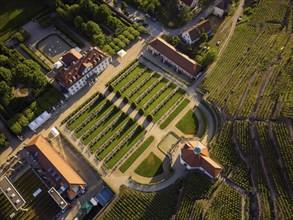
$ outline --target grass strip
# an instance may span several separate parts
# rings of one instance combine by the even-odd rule
[[[139,89],[130,99],[131,102],[135,101],[141,94],[155,82],[159,77],[160,76],[154,75],[156,76],[152,76],[150,80]]]
[[[178,100],[179,99],[181,98],[182,94],[181,94],[177,92],[160,108],[154,116],[154,121],[156,122],[171,108]]]
[[[134,82],[122,93],[122,97],[124,97],[128,94],[140,83],[146,78],[147,78],[150,73],[149,71],[146,71]]]
[[[130,120],[127,124],[126,126],[112,142],[112,143],[105,148],[98,156],[99,159],[101,160],[105,158],[122,140],[138,125],[132,120]]]
[[[165,129],[177,116],[189,103],[190,102],[186,97],[177,107],[164,121],[162,124],[161,122],[160,129]]]
[[[96,110],[108,100],[106,99],[105,99],[101,101],[99,97],[89,108],[73,121],[72,123],[68,125],[68,128],[71,130],[73,130],[80,124]]]
[[[119,90],[127,83],[132,80],[135,76],[137,74],[144,68],[143,66],[139,64],[138,66],[133,69],[129,74],[128,72],[128,75],[115,86],[114,89],[115,92]]]
[[[137,129],[136,131],[123,147],[105,164],[110,168],[113,168],[114,165],[130,150],[146,132],[147,131],[141,128],[137,127],[136,129]]]
[[[151,136],[143,142],[129,158],[120,166],[119,170],[123,173],[128,169],[141,154],[147,149],[154,140],[154,136]]]

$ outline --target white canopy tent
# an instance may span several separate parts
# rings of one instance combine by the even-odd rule
[[[44,112],[28,125],[31,130],[35,132],[37,131],[35,130],[48,120],[51,116],[46,110],[45,112]]]
[[[58,69],[64,65],[60,62],[62,61],[58,61],[56,62],[55,62],[53,66],[55,68],[53,69]]]
[[[94,198],[91,198],[90,201],[91,202],[93,206],[97,206],[98,203],[97,202]]]
[[[127,52],[122,49],[121,50],[117,52],[117,55],[121,58],[127,54]]]
[[[50,133],[54,136],[52,137],[56,137],[60,134],[58,130],[54,127],[50,130]]]

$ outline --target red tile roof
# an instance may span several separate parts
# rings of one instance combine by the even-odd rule
[[[35,148],[37,148],[39,151],[44,157],[42,157],[43,160],[47,160],[51,165],[53,165],[58,172],[69,184],[76,185],[83,185],[87,184],[85,182],[73,168],[55,151],[50,144],[42,135],[39,135],[33,139],[27,146],[28,150]]]
[[[196,75],[199,70],[201,66],[201,65],[198,64],[193,60],[186,55],[178,51],[171,45],[160,37],[156,37],[149,43],[149,47],[150,46],[176,64],[190,74],[194,76]]]
[[[222,168],[214,161],[208,156],[207,148],[198,141],[193,141],[192,144],[196,144],[197,145],[190,146],[191,142],[190,142],[181,149],[181,159],[192,168],[196,168],[201,167],[212,176],[216,178],[222,170]],[[197,147],[201,148],[201,149],[200,153],[196,154],[194,150]]]
[[[198,38],[199,38],[202,33],[207,33],[211,31],[212,29],[211,30],[211,25],[209,20],[204,20],[198,23],[194,26],[188,30],[188,32],[192,41],[193,41]]]
[[[91,69],[95,67],[108,57],[105,53],[98,49],[98,48],[95,47],[90,49],[82,54],[78,52],[74,49],[72,49],[66,54],[61,59],[67,66],[59,71],[57,75],[58,80],[64,87],[68,88],[72,86],[78,80],[83,77],[83,71],[88,67],[92,67]]]

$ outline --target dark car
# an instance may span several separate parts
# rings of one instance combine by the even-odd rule
[[[150,25],[147,23],[143,23],[142,26],[147,27]]]

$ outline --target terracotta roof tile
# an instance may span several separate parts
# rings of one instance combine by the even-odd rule
[[[57,77],[58,81],[66,88],[70,87],[81,78],[83,77],[83,73],[86,67],[92,67],[91,69],[95,67],[101,63],[103,61],[108,58],[108,55],[103,52],[97,48],[95,47],[93,48],[92,48],[88,51],[83,54],[83,55],[79,53],[74,49],[70,50],[68,53],[63,56],[62,60],[62,62],[65,57],[66,61],[71,60],[71,62],[67,62],[67,67],[63,68],[58,72]],[[77,55],[76,52],[79,54],[81,55]],[[70,58],[75,57],[72,59]]]
[[[190,74],[194,76],[199,70],[201,66],[201,65],[198,64],[193,60],[186,55],[178,51],[171,45],[161,38],[157,37],[148,44],[153,48],[183,69]]]
[[[42,135],[39,135],[33,139],[27,146],[28,150],[31,147],[37,147],[38,149],[45,157],[55,168],[63,177],[69,184],[73,185],[83,185],[87,184],[85,182],[73,168],[55,151],[50,144]]]
[[[211,25],[209,20],[204,20],[198,23],[194,26],[188,30],[188,32],[192,41],[193,41],[198,38],[199,38],[202,33],[207,33],[211,31],[212,29],[211,30]]]

